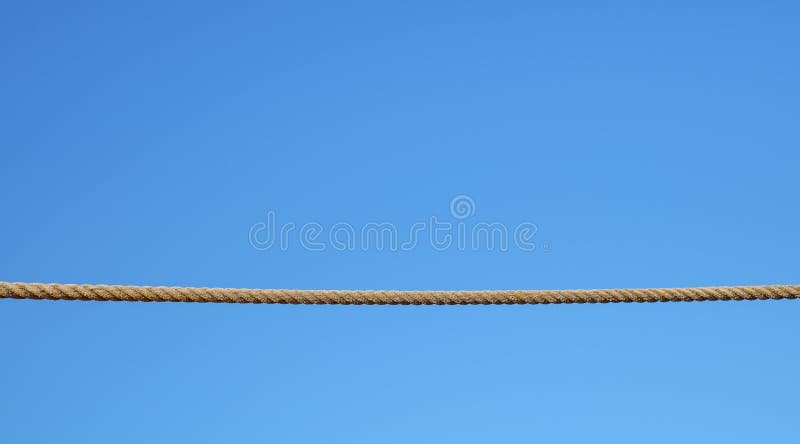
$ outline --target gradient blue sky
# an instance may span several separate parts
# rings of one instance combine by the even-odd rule
[[[793,2],[53,2],[30,1],[0,5],[0,149],[2,153],[0,280],[57,282],[286,288],[480,289],[633,287],[798,283],[798,153],[800,8]],[[0,442],[274,442],[278,443],[571,442],[797,442],[799,304],[792,301],[640,305],[465,307],[223,306],[1,300],[0,313]],[[403,226],[434,216],[448,218],[450,200],[459,193],[473,197],[476,220],[537,223],[536,242],[549,242],[549,251],[437,251],[423,247],[406,252],[256,251],[248,243],[248,229],[273,209],[281,220],[321,223],[387,221]]]

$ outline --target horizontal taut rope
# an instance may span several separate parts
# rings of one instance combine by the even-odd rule
[[[800,285],[791,285],[679,288],[574,290],[512,290],[456,291],[306,290],[207,288],[95,285],[18,283],[0,282],[0,298],[70,300],[184,302],[299,304],[376,304],[429,305],[598,303],[733,300],[778,299],[794,299],[800,297]]]

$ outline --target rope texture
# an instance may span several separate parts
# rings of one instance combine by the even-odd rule
[[[168,302],[258,303],[275,304],[348,304],[431,305],[506,304],[610,303],[629,302],[666,302],[689,301],[790,299],[800,298],[800,285],[785,285],[717,287],[629,289],[571,290],[499,290],[477,291],[404,291],[360,290],[300,290],[211,288],[53,284],[0,282],[0,298],[69,300]]]

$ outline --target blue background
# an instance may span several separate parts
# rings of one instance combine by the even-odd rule
[[[798,284],[798,183],[800,92],[797,55],[800,11],[794,2],[255,2],[251,3],[4,2],[0,9],[0,147],[2,154],[0,281],[283,288],[499,289]],[[0,310],[0,442],[613,442],[797,442],[799,306],[796,301],[672,304],[460,307],[249,306],[1,300]],[[248,229],[273,209],[281,220],[318,223],[388,221],[404,226],[431,216],[448,217],[450,198],[467,193],[476,202],[475,220],[537,223],[536,242],[550,242],[550,252],[435,251],[422,247],[409,252],[257,251],[248,244]]]

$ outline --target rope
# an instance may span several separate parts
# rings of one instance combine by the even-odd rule
[[[161,302],[265,303],[270,304],[353,304],[428,305],[506,304],[614,303],[623,302],[664,302],[730,300],[796,299],[800,297],[800,285],[679,288],[574,290],[507,290],[461,291],[302,290],[169,287],[20,283],[0,282],[0,298],[29,299]]]

